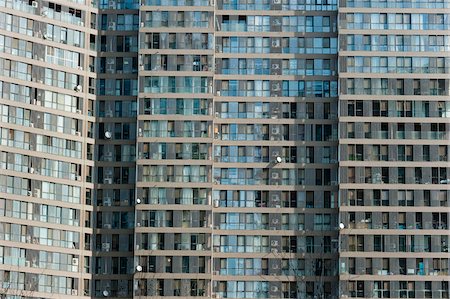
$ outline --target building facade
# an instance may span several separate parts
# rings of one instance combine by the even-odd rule
[[[96,297],[131,297],[133,293],[134,251],[134,213],[136,170],[135,160],[137,132],[136,128],[138,83],[138,61],[139,1],[103,1],[98,4],[96,45],[97,55],[95,63],[96,73],[95,129],[96,141],[94,154],[95,168],[95,184],[93,208],[94,212],[94,229],[92,249],[92,278],[90,295]]]
[[[94,151],[95,137],[93,130],[95,119],[94,103],[96,99],[95,82],[95,69],[89,67],[96,56],[95,42],[96,10],[80,1],[1,1],[0,6],[0,63],[1,117],[0,230],[0,292],[3,298],[89,296],[92,273],[92,253],[91,242],[94,231],[92,227],[94,183],[92,177],[95,161]]]
[[[449,3],[443,0],[424,1],[292,0],[110,0],[92,1],[0,0],[0,166],[0,297],[5,298],[64,298],[68,297],[129,298],[448,298],[448,167],[449,67]]]
[[[366,298],[448,298],[448,211],[448,189],[449,101],[449,18],[448,1],[348,1],[341,1],[339,10],[340,150],[340,216],[343,224],[341,232],[340,277],[341,292],[344,296]]]

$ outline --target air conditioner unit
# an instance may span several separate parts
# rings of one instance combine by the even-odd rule
[[[104,251],[108,252],[110,249],[110,243],[109,243],[105,242],[107,243],[102,243],[102,251]]]
[[[271,240],[271,246],[274,247],[279,245],[279,244],[278,240]]]
[[[279,173],[277,172],[273,172],[271,176],[273,180],[274,179],[279,179]]]
[[[108,26],[108,30],[115,30],[116,26],[116,23],[114,22],[109,22]]]
[[[32,191],[28,190],[27,192],[27,196],[32,196]]]
[[[42,35],[43,39],[47,40],[52,38],[51,35],[50,35],[46,33],[45,33]]]
[[[105,112],[105,116],[108,117],[113,117],[113,111],[111,110],[109,110]]]
[[[281,4],[281,0],[273,0],[273,4]]]
[[[106,70],[107,73],[114,73],[115,71],[115,66],[109,65],[108,66]]]
[[[215,247],[213,248],[214,252],[220,252],[220,247]]]
[[[35,188],[34,191],[34,197],[40,197],[41,195],[41,190],[37,188]]]
[[[142,128],[138,128],[138,136],[141,137],[143,136]]]
[[[71,291],[71,295],[74,296],[78,296],[78,291],[76,289],[72,289]]]
[[[271,286],[271,291],[274,292],[278,292],[278,290],[279,290],[277,286]]]
[[[76,179],[77,181],[81,181],[81,179],[82,177],[78,175],[76,175]]]
[[[79,259],[77,258],[72,258],[72,265],[74,266],[78,266],[79,262]]]
[[[82,110],[81,109],[77,109],[76,112],[78,114],[82,114]]]
[[[34,168],[32,167],[29,168],[29,173],[33,174],[34,172]]]
[[[103,227],[105,229],[111,229],[112,225],[111,227],[111,224],[104,224]]]
[[[218,200],[214,200],[214,207],[217,208],[220,206],[220,201]]]
[[[112,178],[105,178],[104,180],[104,184],[112,184]]]
[[[38,2],[36,1],[32,1],[32,6],[33,8],[37,8],[38,6]]]
[[[81,132],[77,131],[75,133],[76,136],[81,136]]]
[[[215,276],[221,275],[219,273],[219,272],[220,271],[212,271],[212,275]]]
[[[221,91],[219,90],[220,91],[216,91],[216,95],[219,96],[221,96]]]
[[[111,198],[108,197],[103,200],[103,205],[106,206],[111,206]]]
[[[34,123],[30,122],[29,125],[31,128],[34,128]]]
[[[104,160],[107,161],[112,161],[112,152],[106,152],[104,155]]]
[[[25,260],[25,266],[27,267],[31,267],[31,262],[27,260],[26,262]]]
[[[271,131],[273,135],[277,135],[280,134],[280,130],[278,126],[274,127],[273,126]]]

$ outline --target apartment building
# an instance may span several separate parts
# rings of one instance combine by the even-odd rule
[[[62,298],[75,297],[116,298],[448,298],[448,146],[449,46],[449,3],[443,0],[424,1],[294,0],[114,0],[90,1],[0,0],[0,297],[5,298]]]
[[[339,10],[340,114],[340,207],[341,227],[340,280],[341,294],[349,297],[370,298],[448,298],[448,210],[449,182],[448,177],[449,113],[449,46],[448,1],[348,1],[341,1]]]
[[[0,189],[0,291],[2,298],[14,298],[35,297],[42,298],[90,295],[92,249],[90,244],[94,233],[92,228],[94,183],[91,179],[95,163],[93,126],[95,122],[94,105],[96,98],[95,90],[92,85],[95,80],[95,70],[90,66],[96,55],[96,49],[90,47],[90,42],[95,38],[96,10],[80,1],[1,1],[0,6],[0,82],[1,128],[0,154],[1,158]]]
[[[337,281],[337,239],[337,47],[337,4],[286,4],[276,1],[219,1],[213,6],[210,1],[161,1],[147,0],[141,8],[139,94],[137,182],[136,231],[136,258],[141,271],[136,277],[139,296],[212,296],[228,298],[289,298],[338,295],[331,285]]]
[[[93,208],[95,213],[93,220],[94,235],[92,242],[92,276],[90,297],[132,297],[133,291],[134,255],[135,186],[136,178],[136,143],[137,131],[136,127],[138,84],[138,61],[139,1],[103,1],[98,4],[96,45],[97,55],[95,63],[96,68],[96,100],[94,104],[96,120],[94,127],[96,139],[95,150],[95,184]]]
[[[142,1],[139,57],[139,105],[137,146],[138,150],[136,192],[137,196],[135,237],[136,241],[135,253],[138,272],[135,276],[136,287],[135,296],[144,297],[170,296],[185,297],[206,297],[211,295],[211,273],[212,211],[211,200],[212,180],[212,129],[214,58],[213,38],[214,34],[213,20],[214,8],[208,1],[197,1],[190,3],[183,1],[149,1]]]

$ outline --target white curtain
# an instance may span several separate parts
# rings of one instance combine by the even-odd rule
[[[186,189],[182,189],[181,204],[185,204],[188,205],[193,204],[193,191],[194,190],[185,188]]]

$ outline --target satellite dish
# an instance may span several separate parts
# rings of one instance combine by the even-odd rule
[[[108,297],[109,295],[109,291],[105,290],[102,292],[102,293],[104,297]]]
[[[111,139],[112,135],[110,131],[106,131],[104,134],[106,139]]]
[[[136,201],[137,204],[140,204],[141,203],[141,199],[139,198],[137,198]]]
[[[282,162],[282,158],[279,156],[277,156],[276,159],[276,163],[281,163]]]
[[[341,229],[344,229],[345,227],[344,223],[341,222],[339,225],[340,230]]]
[[[136,265],[136,270],[139,272],[143,271],[142,270],[142,266],[138,265],[137,267]]]

